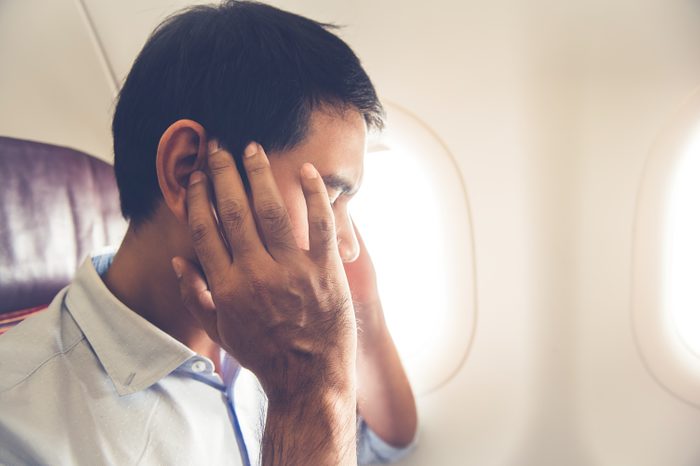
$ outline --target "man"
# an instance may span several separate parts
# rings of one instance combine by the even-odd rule
[[[156,29],[135,62],[121,92],[113,122],[116,173],[123,213],[131,225],[116,255],[94,256],[81,267],[73,283],[59,294],[48,309],[0,337],[0,464],[191,464],[341,465],[395,460],[407,452],[417,432],[415,404],[407,379],[384,321],[370,258],[348,214],[348,203],[360,185],[367,130],[382,128],[382,109],[370,81],[352,51],[324,25],[274,8],[252,2],[229,2],[219,6],[194,7],[169,19]]]

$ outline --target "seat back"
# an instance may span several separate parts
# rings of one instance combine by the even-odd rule
[[[47,304],[59,290],[70,282],[78,266],[93,249],[120,242],[127,226],[119,211],[118,193],[111,165],[79,151],[63,147],[0,136],[0,314]]]

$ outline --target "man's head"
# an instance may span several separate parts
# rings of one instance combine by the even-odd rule
[[[329,26],[259,3],[231,1],[221,5],[194,7],[169,18],[156,29],[137,58],[122,88],[113,121],[115,167],[123,214],[137,226],[150,220],[164,202],[178,215],[178,186],[185,186],[188,173],[201,166],[207,140],[215,139],[238,158],[249,141],[257,141],[270,154],[274,172],[289,206],[297,201],[285,189],[285,167],[298,173],[298,167],[290,165],[306,161],[327,166],[317,168],[337,187],[340,176],[354,189],[361,177],[365,130],[382,128],[383,110],[370,81],[353,52],[345,43],[329,31]],[[301,224],[294,211],[290,208],[291,221]],[[302,244],[304,233],[300,225],[297,235]],[[351,225],[339,225],[339,229],[351,230]]]

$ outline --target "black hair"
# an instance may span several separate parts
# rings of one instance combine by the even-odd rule
[[[160,137],[171,124],[180,119],[191,119],[201,124],[210,138],[215,138],[240,161],[240,153],[250,141],[257,141],[269,152],[291,149],[305,139],[312,111],[323,105],[339,110],[354,109],[362,114],[369,129],[382,129],[384,113],[371,81],[348,45],[330,31],[334,26],[320,23],[267,5],[250,1],[227,1],[220,5],[196,6],[177,13],[167,19],[156,28],[135,61],[119,95],[112,126],[115,158],[114,163],[123,216],[137,224],[149,218],[161,199],[156,173],[155,158]]]

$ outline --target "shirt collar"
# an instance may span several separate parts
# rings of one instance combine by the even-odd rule
[[[79,269],[66,295],[66,306],[79,326],[114,385],[118,394],[122,396],[134,393],[147,388],[172,372],[196,353],[134,312],[118,300],[107,288],[94,266],[92,261],[89,257]]]

